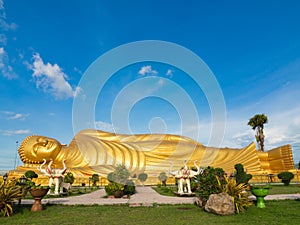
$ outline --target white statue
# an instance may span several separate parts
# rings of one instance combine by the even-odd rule
[[[63,160],[62,165],[63,163],[63,169],[55,169],[51,168],[53,161],[51,158],[50,161],[46,169],[41,168],[46,164],[46,160],[44,159],[42,160],[44,161],[37,169],[45,175],[49,177],[49,187],[51,188],[54,183],[55,187],[54,195],[62,194],[63,192],[63,177],[66,171],[66,167],[65,162],[67,160]],[[51,194],[51,189],[50,189],[48,193],[49,194]]]
[[[190,194],[192,193],[191,188],[190,179],[199,175],[202,171],[198,165],[196,164],[197,160],[196,161],[195,159],[194,164],[197,169],[197,171],[190,170],[187,165],[185,160],[184,162],[184,166],[180,169],[174,172],[172,172],[172,162],[171,164],[169,173],[174,176],[178,179],[178,194],[182,194],[186,193]]]

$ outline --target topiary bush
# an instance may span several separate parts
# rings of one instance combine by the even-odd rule
[[[158,177],[158,178],[161,182],[163,186],[166,186],[166,181],[168,177],[167,176],[165,172],[161,172]]]
[[[97,185],[97,181],[98,183],[100,179],[99,180],[99,175],[97,174],[93,174],[91,178],[92,182],[93,182],[93,186],[96,186]]]
[[[35,186],[35,182],[32,181],[33,178],[38,178],[38,174],[31,170],[27,171],[25,173],[26,180],[25,183],[25,189],[28,190],[33,187]]]
[[[125,195],[131,195],[135,194],[135,185],[133,181],[131,180],[127,180],[127,181],[124,187],[124,191],[123,191]]]
[[[242,184],[240,183],[248,184],[249,180],[253,177],[252,176],[251,174],[246,174],[246,172],[245,172],[242,164],[236,164],[235,166],[236,174],[235,172],[235,177],[237,184]]]
[[[75,178],[73,174],[74,173],[68,172],[64,177],[64,182],[67,183],[73,184],[75,180]]]
[[[105,185],[105,190],[108,196],[113,195],[117,198],[118,198],[122,197],[125,193],[127,195],[131,195],[135,193],[135,185],[133,181],[129,180],[128,179],[130,175],[130,174],[125,165],[118,165],[115,169],[115,171],[111,173],[108,174],[107,179],[108,179],[110,183],[106,186]]]
[[[114,193],[118,191],[122,191],[123,193],[124,187],[125,186],[119,183],[114,182],[110,182],[106,187],[105,185],[105,190],[107,195],[110,196],[110,195],[114,195]]]
[[[34,171],[30,170],[25,172],[25,177],[32,180],[34,178],[38,178],[38,173],[37,175]]]
[[[108,174],[107,179],[111,182],[115,182],[120,183],[125,185],[130,175],[129,171],[128,170],[125,165],[119,164],[116,167],[114,172]]]
[[[148,176],[146,173],[142,173],[138,175],[138,180],[140,180],[141,181],[143,186],[144,186],[144,182],[147,180]]]
[[[281,180],[284,184],[285,186],[289,186],[290,182],[294,177],[294,174],[290,172],[282,172],[278,174],[278,178],[281,179]]]
[[[198,196],[204,204],[206,203],[209,197],[210,196],[208,195],[221,193],[221,191],[219,185],[219,181],[221,184],[225,183],[224,177],[225,173],[223,169],[221,168],[214,168],[209,166],[203,170],[202,174],[199,174],[193,182],[193,186],[195,187],[195,191]],[[217,179],[216,177],[218,177],[218,181]]]

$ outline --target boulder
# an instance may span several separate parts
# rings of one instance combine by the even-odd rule
[[[205,209],[207,212],[211,212],[218,215],[230,215],[235,214],[235,206],[231,196],[226,193],[221,193],[217,194],[211,194],[205,206]]]

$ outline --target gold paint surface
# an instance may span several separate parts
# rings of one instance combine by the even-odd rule
[[[73,172],[75,177],[83,177],[90,176],[95,173],[101,176],[106,177],[108,173],[112,172],[117,164],[122,164],[126,165],[132,175],[144,172],[151,177],[157,177],[160,172],[168,172],[172,162],[174,171],[178,169],[183,165],[184,160],[188,161],[188,166],[192,167],[196,159],[202,168],[209,166],[222,168],[228,173],[235,172],[234,165],[239,163],[243,164],[246,171],[253,174],[275,173],[294,169],[294,163],[291,145],[286,145],[264,152],[257,151],[255,144],[252,143],[245,147],[240,149],[230,148],[217,148],[205,146],[187,137],[168,134],[146,134],[128,135],[105,132],[97,130],[83,130],[76,135],[68,146],[60,144],[57,140],[43,136],[30,136],[24,139],[19,148],[19,154],[24,165],[18,167],[17,171],[10,171],[15,174],[22,173],[28,170],[34,170],[46,159],[48,163],[52,157],[54,167],[61,167],[63,159],[66,159],[66,164],[68,171]]]

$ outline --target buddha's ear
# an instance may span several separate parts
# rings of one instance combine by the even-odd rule
[[[32,156],[36,158],[37,156],[37,151],[34,147],[32,152],[31,150]]]

